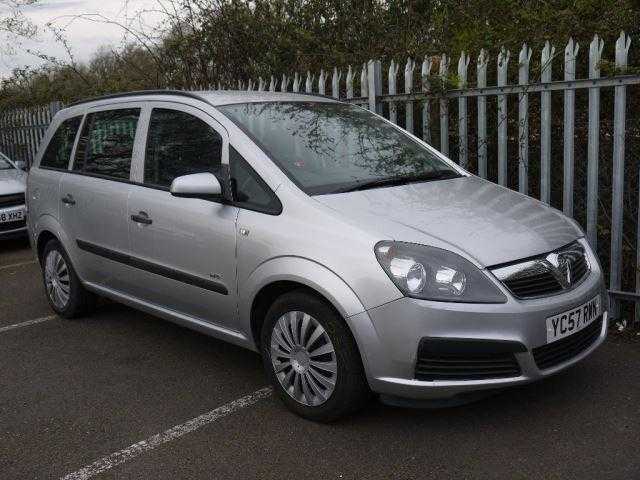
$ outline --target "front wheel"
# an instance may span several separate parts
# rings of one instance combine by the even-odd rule
[[[285,294],[277,299],[268,311],[262,328],[261,347],[265,370],[276,391],[288,408],[304,418],[324,422],[334,421],[361,408],[370,396],[359,352],[354,339],[344,321],[329,305],[315,296],[301,290]]]

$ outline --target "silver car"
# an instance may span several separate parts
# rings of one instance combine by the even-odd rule
[[[25,204],[26,172],[23,171],[25,165],[21,162],[14,162],[0,151],[0,239],[26,234],[26,209]]]
[[[307,418],[327,422],[357,410],[374,393],[390,404],[409,405],[453,404],[499,388],[527,383],[556,373],[585,358],[604,341],[607,331],[607,300],[600,263],[575,222],[545,204],[472,175],[416,137],[365,109],[322,97],[299,94],[255,92],[148,92],[117,95],[75,104],[57,113],[28,177],[29,229],[52,309],[65,318],[87,314],[98,294],[260,353],[270,382],[289,409]]]

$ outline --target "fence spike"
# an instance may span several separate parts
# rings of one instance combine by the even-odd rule
[[[429,78],[433,65],[433,59],[429,56],[425,56],[422,63],[421,72],[421,85],[423,93],[428,94],[430,90],[430,83]],[[430,102],[428,97],[423,100],[422,118],[423,140],[428,143],[431,143],[430,120]]]
[[[365,62],[362,66],[361,74],[360,78],[361,82],[360,84],[361,92],[361,97],[368,97],[368,80],[367,63]]]
[[[503,186],[507,186],[507,142],[508,138],[507,117],[507,99],[506,95],[502,94],[497,97],[498,105],[498,183]],[[502,46],[498,56],[497,73],[499,87],[507,85],[508,77],[508,64],[510,57],[510,51]]]
[[[292,85],[293,92],[299,92],[300,88],[300,77],[297,71],[294,74],[293,87]]]
[[[599,87],[589,88],[588,144],[587,153],[588,158],[587,175],[587,237],[592,248],[597,249],[597,227],[599,202],[598,198],[599,194],[599,143],[600,91]],[[589,57],[589,79],[596,79],[600,77],[600,69],[601,57],[604,46],[604,41],[596,34],[590,44]]]
[[[405,93],[408,94],[412,93],[413,87],[413,75],[415,68],[415,62],[412,58],[408,58],[405,67],[404,73],[405,89]],[[405,104],[405,128],[408,132],[413,133],[414,129],[413,118],[414,111],[413,110],[413,102],[408,100]]]
[[[615,87],[614,100],[614,116],[612,194],[610,269],[610,290],[621,290],[622,282],[622,273],[621,269],[622,263],[624,190],[625,147],[626,101],[626,86],[619,85]],[[628,54],[631,40],[623,30],[615,44],[615,63],[616,71],[623,73],[627,70]],[[619,302],[614,299],[611,306],[611,312],[612,318],[619,318]]]
[[[392,59],[389,66],[388,75],[388,91],[389,95],[397,95],[397,88],[396,84],[397,74],[399,69],[399,65]],[[393,101],[389,103],[389,120],[395,124],[397,124],[397,103]]]
[[[575,102],[575,91],[571,89],[564,90],[564,129],[563,134],[564,138],[563,149],[563,214],[573,217],[574,163],[574,136]],[[574,42],[573,38],[570,38],[565,48],[564,57],[564,80],[568,82],[575,80],[576,72],[575,73],[576,60],[580,45]]]
[[[338,99],[339,97],[339,93],[340,81],[342,77],[342,72],[340,69],[339,71],[337,67],[334,67],[332,78],[332,97]]]
[[[482,178],[487,178],[487,119],[486,108],[487,100],[485,96],[479,96],[477,100],[478,122],[478,175]],[[477,86],[479,89],[487,87],[487,78],[488,56],[485,49],[481,49],[480,53],[477,60],[476,70],[477,76]]]
[[[439,102],[440,106],[440,150],[442,154],[448,156],[449,152],[449,132],[448,99],[442,95]],[[439,71],[440,80],[444,91],[446,89],[449,65],[450,61],[446,54],[443,53],[440,58]]]
[[[261,76],[259,77],[258,90],[259,92],[264,91],[265,87],[265,82]]]
[[[529,134],[528,95],[525,91],[519,94],[519,103],[518,107],[519,121],[518,143],[519,149],[519,177],[518,186],[521,193],[528,194],[529,147],[528,142]],[[518,78],[520,86],[529,84],[529,75],[530,61],[532,54],[532,50],[524,42],[522,47],[519,54],[519,74]]]
[[[551,115],[552,111],[551,96],[551,91],[543,91],[541,94],[541,113],[540,117],[541,123],[541,162],[540,199],[545,203],[550,204],[550,184],[551,162],[551,132],[552,120]],[[552,46],[549,41],[546,41],[541,57],[541,79],[542,83],[548,83],[552,81],[552,63],[555,53],[555,47]]]
[[[349,64],[346,79],[346,94],[348,99],[350,99],[354,97],[353,81],[353,72],[351,64],[350,66]]]
[[[307,72],[306,83],[305,88],[306,86],[306,93],[312,93],[313,91],[313,82],[315,78],[315,75],[312,75],[309,70]]]
[[[458,100],[458,109],[459,153],[459,163],[463,168],[467,168],[468,158],[468,129],[467,106],[467,99],[461,96]],[[470,57],[462,50],[458,63],[458,87],[463,90],[467,85],[467,72],[470,61]]]
[[[318,91],[320,95],[325,95],[326,74],[325,73],[323,69],[321,69],[320,72],[318,79]]]
[[[287,92],[289,84],[291,80],[291,77],[289,77],[285,74],[282,75],[281,88],[281,92]]]
[[[271,92],[275,92],[276,90],[276,81],[274,75],[271,75],[270,80],[269,91]]]

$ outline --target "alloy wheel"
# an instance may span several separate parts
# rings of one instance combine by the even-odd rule
[[[61,310],[65,309],[69,301],[70,295],[70,278],[69,269],[63,256],[56,250],[51,250],[47,256],[45,262],[45,284],[48,296],[56,307]]]
[[[288,394],[297,401],[307,406],[319,406],[328,400],[335,389],[337,374],[337,358],[333,344],[326,331],[316,319],[308,314],[300,311],[290,311],[281,316],[275,324],[271,336],[271,359],[275,373],[281,385]]]

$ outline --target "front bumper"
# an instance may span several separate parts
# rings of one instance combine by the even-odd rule
[[[531,382],[554,374],[580,361],[594,351],[607,338],[607,296],[597,262],[592,262],[593,269],[584,282],[573,290],[556,296],[532,300],[517,300],[511,297],[506,304],[472,304],[448,303],[402,298],[359,314],[349,319],[362,355],[369,383],[373,391],[389,396],[413,399],[434,399],[451,397],[476,391],[494,389]],[[506,378],[422,381],[414,378],[419,344],[423,337],[437,337],[447,339],[470,339],[521,343],[525,347],[525,351],[514,353],[520,368],[520,375]],[[595,295],[601,295],[602,314],[602,328],[596,340],[585,349],[569,359],[547,369],[539,369],[533,357],[532,349],[546,344],[546,318],[561,313],[591,300]]]

